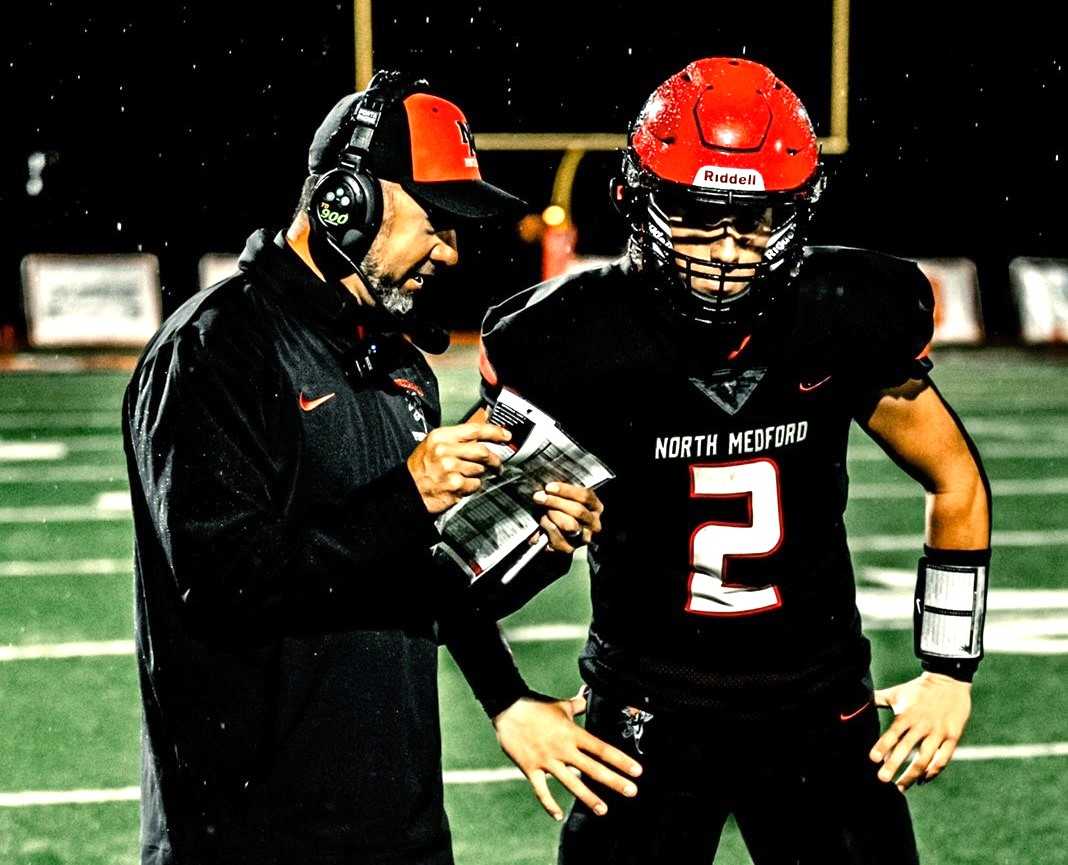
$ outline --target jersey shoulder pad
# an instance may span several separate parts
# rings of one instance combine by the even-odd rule
[[[531,375],[546,375],[555,364],[567,364],[571,346],[577,346],[575,334],[588,333],[605,308],[599,300],[608,297],[625,274],[621,262],[613,262],[603,266],[560,276],[527,288],[489,308],[484,318],[481,331],[483,377],[487,378],[487,365],[507,384]]]
[[[828,340],[828,351],[839,374],[870,387],[890,387],[926,373],[931,364],[923,356],[933,334],[934,299],[930,283],[914,261],[856,247],[807,247],[801,273],[799,300],[800,320],[806,331],[808,341]]]

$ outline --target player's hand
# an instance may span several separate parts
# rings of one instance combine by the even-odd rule
[[[875,692],[875,705],[892,707],[896,718],[872,748],[869,757],[874,763],[883,763],[877,775],[882,782],[890,782],[913,750],[918,749],[909,766],[895,782],[902,792],[915,782],[924,783],[934,779],[949,763],[967,724],[971,711],[971,683],[958,681],[946,675],[924,672],[921,676],[899,685]]]
[[[593,489],[562,483],[548,483],[544,490],[534,493],[535,502],[546,508],[546,513],[539,519],[539,524],[547,536],[549,548],[567,554],[573,553],[578,547],[589,543],[593,535],[601,530],[601,515],[604,507]]]
[[[458,425],[437,428],[429,432],[407,459],[407,467],[416,484],[427,510],[434,515],[446,510],[462,498],[475,492],[481,487],[480,476],[489,468],[498,469],[503,461],[484,442],[504,443],[510,440],[511,434],[501,427],[486,423],[467,423]]]
[[[515,702],[493,719],[500,747],[527,778],[543,808],[557,821],[563,820],[563,812],[549,791],[546,775],[551,774],[577,798],[586,804],[595,814],[604,815],[608,805],[582,781],[580,773],[629,798],[637,794],[635,783],[612,769],[634,777],[640,776],[641,766],[626,754],[598,739],[573,721],[576,710],[585,708],[585,697],[553,701],[527,697]]]

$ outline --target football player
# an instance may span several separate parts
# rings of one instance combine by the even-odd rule
[[[755,863],[906,863],[918,860],[904,790],[938,775],[951,759],[971,713],[970,682],[980,659],[990,535],[990,492],[976,449],[929,377],[933,303],[930,285],[913,262],[861,249],[804,246],[805,232],[826,184],[813,127],[801,102],[768,68],[746,59],[712,58],[694,62],[654,90],[632,126],[612,195],[629,228],[627,254],[618,262],[537,285],[490,309],[483,326],[482,389],[488,405],[506,385],[552,414],[618,475],[602,489],[603,529],[588,548],[594,615],[579,667],[589,692],[587,729],[643,761],[643,792],[631,801],[604,790],[609,814],[596,820],[581,802],[574,805],[561,836],[562,863],[710,862],[727,816],[733,814]],[[862,632],[843,517],[847,499],[846,445],[855,421],[926,491],[926,539],[916,587],[915,644],[921,668],[912,680],[874,691],[868,642]],[[893,709],[893,721],[881,733],[877,707]],[[566,513],[570,502],[548,495],[549,504]],[[584,527],[564,521],[556,527],[566,534]]]

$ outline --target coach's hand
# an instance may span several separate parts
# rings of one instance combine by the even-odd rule
[[[477,491],[481,485],[479,478],[488,467],[496,469],[501,465],[501,458],[482,442],[506,443],[512,435],[501,427],[486,423],[466,423],[458,425],[437,428],[429,432],[407,459],[407,467],[430,514],[438,514],[446,510],[462,498]]]
[[[599,816],[607,812],[607,804],[584,784],[579,773],[625,796],[631,797],[637,794],[636,784],[609,768],[610,766],[635,778],[641,774],[641,766],[626,754],[599,739],[574,722],[573,717],[585,708],[574,700],[549,700],[527,697],[519,700],[494,718],[493,722],[501,748],[527,778],[543,808],[557,821],[563,820],[563,812],[549,791],[546,775],[550,774]]]
[[[875,692],[875,705],[892,707],[896,718],[872,748],[869,757],[874,762],[883,764],[878,773],[880,781],[890,782],[914,748],[917,752],[908,768],[896,781],[898,788],[903,791],[916,782],[924,783],[934,779],[949,763],[968,722],[971,710],[971,684],[940,674],[925,672],[920,676],[897,686]]]
[[[595,492],[588,488],[562,483],[548,483],[543,491],[536,492],[533,497],[536,502],[547,509],[538,523],[547,536],[549,548],[567,554],[573,553],[576,548],[589,543],[593,535],[601,530],[601,517],[603,506]]]

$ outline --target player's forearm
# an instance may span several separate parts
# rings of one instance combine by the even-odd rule
[[[973,467],[971,472],[954,480],[952,484],[927,494],[925,543],[932,548],[972,550],[988,548],[990,544],[989,500],[985,484],[979,470]]]
[[[928,547],[946,550],[980,550],[990,547],[990,502],[987,482],[982,470],[971,457],[962,456],[943,467],[927,495],[927,513],[925,538]]]

